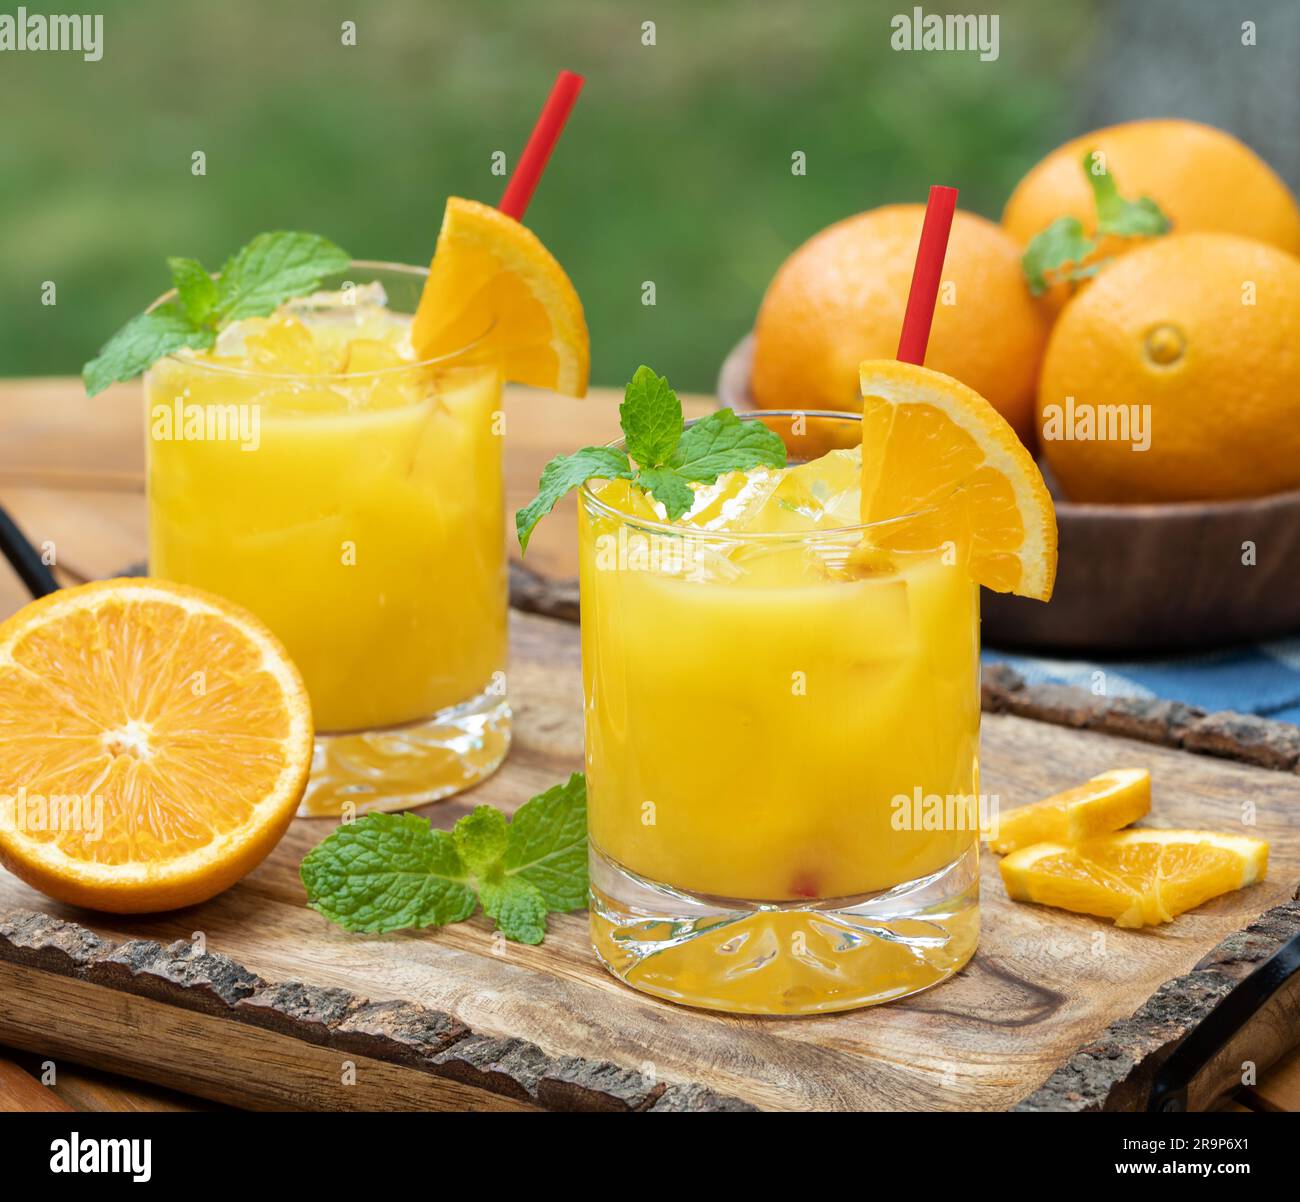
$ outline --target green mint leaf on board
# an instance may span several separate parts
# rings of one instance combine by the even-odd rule
[[[633,474],[626,452],[610,447],[588,447],[568,455],[557,456],[547,463],[540,478],[538,495],[527,505],[516,512],[516,527],[521,550],[526,552],[531,533],[537,524],[563,496],[592,478],[611,479],[631,479]]]
[[[218,287],[217,283],[197,259],[181,257],[170,257],[167,261],[177,293],[179,304],[193,325],[197,327],[208,324],[216,303]]]
[[[533,798],[516,812],[510,824],[503,866],[507,873],[528,881],[538,889],[550,910],[563,911],[581,908],[587,901],[587,822],[585,777],[575,772],[568,781],[554,786]]]
[[[522,805],[511,822],[491,806],[478,806],[449,832],[432,828],[427,820],[411,814],[371,814],[338,828],[304,858],[300,871],[311,907],[348,930],[371,932],[444,925],[471,917],[479,902],[508,940],[532,944],[543,940],[547,911],[567,911],[585,906],[588,886],[585,777],[578,773]]]
[[[723,409],[708,415],[686,429],[671,457],[670,466],[684,480],[711,483],[726,472],[749,469],[758,466],[785,467],[786,451],[781,437],[759,421],[741,421],[731,409]]]
[[[628,455],[643,469],[661,467],[667,464],[683,433],[683,413],[681,403],[665,377],[660,376],[643,364],[637,370],[626,388],[624,400],[620,406],[620,422]]]
[[[494,807],[481,805],[457,822],[452,833],[456,849],[466,868],[476,876],[484,876],[501,860],[506,851],[508,826],[504,815]]]
[[[476,895],[450,832],[432,829],[426,819],[410,814],[375,813],[341,826],[306,856],[299,871],[308,895],[308,905],[348,931],[385,932],[404,928],[446,924],[467,919],[476,909]]]
[[[348,254],[325,238],[304,232],[279,231],[258,235],[224,264],[218,284],[217,311],[223,321],[269,314],[284,301],[316,290],[325,276],[345,270],[351,262]]]
[[[534,945],[542,942],[546,929],[547,903],[538,889],[525,879],[517,876],[483,883],[479,889],[485,913],[497,923],[498,928],[509,940]]]
[[[140,374],[160,358],[183,348],[205,349],[215,342],[215,332],[211,329],[196,327],[178,304],[170,303],[134,317],[106,343],[96,358],[86,363],[83,369],[83,379],[88,395],[93,397],[114,382],[129,380]]]
[[[687,481],[669,467],[641,469],[636,474],[634,483],[664,505],[668,520],[675,521],[690,510],[694,502],[694,493]]]

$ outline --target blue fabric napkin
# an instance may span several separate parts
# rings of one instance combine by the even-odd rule
[[[1029,682],[1067,684],[1092,689],[1096,671],[1105,673],[1105,693],[1110,696],[1129,696],[1180,701],[1209,711],[1232,710],[1300,724],[1300,638],[1290,638],[1261,644],[1174,658],[1095,662],[1025,656],[984,648],[984,663],[1008,662]]]

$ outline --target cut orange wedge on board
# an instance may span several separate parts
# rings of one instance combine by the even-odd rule
[[[448,354],[475,343],[499,353],[505,379],[578,397],[586,393],[591,345],[581,303],[565,271],[532,231],[489,205],[452,196],[447,202],[436,250],[411,330],[412,344],[422,359]]]
[[[1010,425],[982,396],[950,376],[896,360],[869,360],[860,365],[860,382],[864,400],[862,522],[867,523],[896,519],[868,536],[881,549],[921,551],[954,544],[975,581],[992,589],[1044,600],[1051,597],[1057,563],[1057,530],[1053,504],[1038,468]]]
[[[269,853],[289,825],[307,782],[313,747],[312,717],[304,684],[281,644],[255,617],[217,597],[164,581],[141,578],[112,580],[59,591],[30,604],[0,625],[0,862],[32,886],[63,902],[119,913],[151,912],[202,902],[246,875]]]
[[[1032,844],[1046,841],[1073,844],[1126,827],[1150,811],[1150,775],[1146,769],[1130,768],[1104,772],[1079,785],[1037,802],[998,814],[998,834],[989,841],[992,851],[1004,854]]]
[[[1267,869],[1268,843],[1257,839],[1205,831],[1138,829],[1109,834],[1072,846],[1053,842],[1039,843],[1011,853],[998,865],[1011,898],[1112,919],[1122,928],[1162,924],[1212,898],[1263,880]]]

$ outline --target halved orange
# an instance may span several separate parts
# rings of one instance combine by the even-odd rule
[[[954,544],[975,581],[994,590],[1047,600],[1052,593],[1057,561],[1057,535],[1054,506],[1037,466],[1007,421],[983,397],[954,378],[926,368],[893,360],[868,360],[859,367],[864,402],[862,519],[864,523],[896,519],[869,536],[882,549],[921,551]]]
[[[1072,844],[1126,827],[1148,813],[1150,808],[1150,773],[1145,769],[1127,768],[1106,771],[1081,784],[1055,794],[1041,801],[1016,808],[998,816],[998,834],[989,841],[993,851],[1003,855],[1034,843],[1046,841]]]
[[[280,642],[252,615],[218,597],[168,582],[138,577],[105,581],[53,593],[26,606],[0,625],[0,862],[32,886],[63,902],[119,913],[150,912],[198,903],[230,886],[260,863],[284,833],[305,790],[313,749],[312,717],[303,681]]]
[[[1138,927],[1162,923],[1214,897],[1263,880],[1266,873],[1268,844],[1255,838],[1206,831],[1135,829],[1105,835],[1074,846],[1049,842],[1035,844],[1012,853],[998,865],[1009,895],[1015,899],[1113,919],[1119,927]]]
[[[491,206],[457,197],[448,198],[434,257],[411,330],[412,344],[422,358],[449,354],[480,339],[500,355],[505,379],[576,396],[585,395],[588,380],[590,344],[581,302],[565,271],[531,230]]]

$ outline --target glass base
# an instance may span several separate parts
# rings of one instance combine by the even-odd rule
[[[974,843],[966,853],[937,872],[883,892],[860,897],[771,903],[695,896],[638,877],[591,846],[591,938],[598,957],[614,975],[640,991],[686,1005],[734,1013],[780,1015],[827,1013],[890,1001],[929,988],[956,973],[973,956],[978,938],[978,845]]]
[[[423,722],[370,731],[316,736],[310,782],[297,814],[303,817],[339,816],[349,806],[352,813],[401,810],[433,802],[461,792],[490,776],[503,763],[511,743],[511,710],[505,697],[484,692]]]

